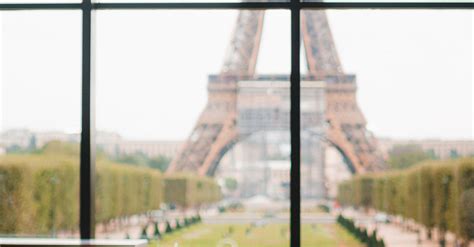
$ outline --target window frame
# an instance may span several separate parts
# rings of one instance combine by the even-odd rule
[[[82,10],[82,69],[81,116],[80,171],[80,239],[95,239],[95,190],[94,186],[95,176],[95,84],[93,79],[94,71],[94,10],[119,9],[126,10],[149,9],[172,9],[195,10],[232,9],[236,10],[251,9],[265,10],[272,9],[283,9],[291,11],[291,63],[290,86],[290,125],[291,147],[290,192],[290,247],[301,247],[300,236],[300,205],[301,201],[300,192],[300,115],[300,84],[301,80],[300,63],[300,47],[301,41],[300,20],[300,14],[302,10],[353,9],[474,9],[474,2],[353,2],[349,1],[343,2],[301,2],[297,0],[289,0],[285,2],[204,2],[179,2],[173,3],[167,2],[145,3],[134,2],[120,3],[95,3],[91,0],[83,0],[79,3],[4,3],[0,2],[0,11],[13,10],[17,11],[26,10]]]

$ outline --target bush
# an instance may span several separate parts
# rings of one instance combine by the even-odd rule
[[[53,235],[60,230],[78,230],[79,226],[79,153],[77,145],[53,142],[48,144],[39,152],[32,154],[11,154],[0,156],[0,233],[7,234]],[[144,213],[148,211],[158,209],[166,195],[167,201],[185,207],[199,206],[217,201],[221,196],[220,189],[216,182],[210,178],[204,177],[194,177],[190,175],[172,175],[165,178],[158,170],[149,168],[129,166],[115,163],[102,157],[97,159],[95,189],[96,196],[95,202],[96,222],[106,222],[115,218]],[[193,218],[193,223],[198,223],[201,218],[197,216]]]
[[[456,187],[458,188],[457,195],[459,199],[459,207],[457,213],[458,223],[459,227],[456,232],[460,237],[466,240],[470,240],[474,239],[474,174],[474,170],[473,159],[461,159],[456,171],[457,185]]]
[[[141,234],[140,239],[148,239],[147,232],[147,227],[146,225],[143,229],[142,227],[142,231]]]
[[[169,233],[173,232],[173,230],[171,226],[169,221],[166,221],[165,233]]]
[[[429,234],[433,227],[437,227],[441,232],[450,231],[467,242],[474,238],[474,214],[472,208],[474,208],[474,158],[469,158],[455,160],[443,161],[425,161],[409,169],[402,171],[360,175],[339,184],[338,199],[342,205],[369,207],[395,215],[399,215],[416,221],[427,227]]]
[[[79,186],[79,172],[78,161],[69,157],[63,156],[41,155],[8,155],[0,157],[0,232],[8,234],[14,233],[31,234],[54,234],[57,229],[73,230],[78,228],[79,222]]]
[[[428,237],[431,238],[431,230],[434,226],[434,217],[433,219],[434,211],[434,205],[433,182],[434,177],[432,176],[433,170],[433,166],[429,163],[425,163],[418,167],[417,168],[417,172],[415,172],[417,175],[417,194],[419,195],[417,198],[417,211],[418,215],[416,220],[423,225],[428,229]]]
[[[154,231],[153,235],[156,239],[160,239],[161,237],[161,233],[159,229],[158,223],[156,221],[154,224]]]
[[[79,225],[79,162],[77,157],[61,155],[37,154],[30,155],[8,155],[0,157],[0,211],[0,232],[8,234],[14,233],[21,234],[54,234],[58,230],[77,230]],[[96,170],[96,221],[101,222],[122,216],[136,214],[159,208],[162,198],[162,175],[155,170],[144,168],[139,168],[117,165],[106,161],[98,160]]]
[[[372,247],[385,246],[383,240],[384,239],[378,239],[377,236],[377,231],[373,231],[370,235],[365,228],[362,228],[356,225],[353,220],[345,218],[344,216],[340,215],[338,215],[337,219],[337,223],[341,225],[344,228],[357,239],[361,242],[366,244],[367,246]]]
[[[455,209],[457,201],[456,195],[452,193],[454,190],[454,167],[442,164],[440,164],[433,171],[433,178],[434,176],[433,185],[434,219],[435,226],[443,232],[447,231],[449,229],[453,229],[456,220],[455,217]]]
[[[207,177],[200,177],[184,174],[176,174],[165,177],[164,184],[165,182],[165,202],[177,205],[185,209],[193,207],[198,207],[202,205],[209,204],[218,201],[221,197],[221,193],[219,185],[212,179]]]
[[[96,184],[96,220],[99,222],[115,218],[119,216],[123,216],[143,213],[147,211],[159,208],[162,201],[163,182],[161,173],[156,170],[148,168],[140,168],[136,167],[119,165],[108,161],[99,161],[97,165]]]
[[[178,218],[177,220],[176,218],[175,223],[175,229],[177,230],[181,229],[181,226]]]

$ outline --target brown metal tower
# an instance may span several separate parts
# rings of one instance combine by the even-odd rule
[[[239,81],[257,77],[255,71],[264,20],[264,11],[253,11],[243,10],[239,14],[230,46],[225,58],[223,67],[219,75],[210,77],[208,88],[208,102],[188,139],[185,143],[176,157],[172,161],[168,172],[183,171],[197,172],[201,175],[213,175],[222,156],[238,141],[240,136],[236,127],[237,117],[236,103],[237,97],[237,85]],[[376,141],[366,129],[366,121],[356,102],[356,89],[355,76],[344,74],[336,49],[326,15],[325,11],[304,11],[302,15],[302,32],[309,73],[305,78],[309,80],[326,81],[326,117],[329,127],[326,134],[326,139],[339,150],[349,164],[353,172],[360,173],[369,170],[375,170],[380,168],[383,161],[377,149]]]

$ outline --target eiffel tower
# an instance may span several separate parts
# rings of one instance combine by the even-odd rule
[[[239,12],[235,29],[221,71],[218,75],[210,76],[208,84],[208,101],[191,134],[171,163],[167,172],[188,171],[204,175],[213,176],[223,155],[237,143],[242,135],[237,127],[237,107],[238,81],[260,78],[255,72],[264,21],[264,10],[243,10]],[[325,11],[304,11],[301,16],[302,20],[302,38],[307,61],[308,74],[301,78],[307,81],[322,81],[326,82],[325,93],[325,116],[328,127],[324,138],[339,151],[353,173],[362,173],[366,171],[381,169],[383,160],[378,150],[376,140],[366,129],[366,121],[356,101],[356,92],[357,88],[354,75],[345,74],[342,69]]]

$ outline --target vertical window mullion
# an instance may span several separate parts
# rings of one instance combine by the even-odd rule
[[[291,159],[290,182],[290,229],[291,227],[290,244],[291,247],[300,247],[300,197],[300,112],[300,5],[299,0],[291,0],[291,60],[290,93],[290,102],[291,107],[290,112],[290,124],[291,146]]]
[[[92,54],[92,5],[91,0],[83,0],[82,5],[82,95],[82,122],[80,152],[80,235],[81,239],[91,239],[95,237],[95,191],[94,187],[95,175],[95,143],[94,139],[95,123],[95,111],[94,90]]]

